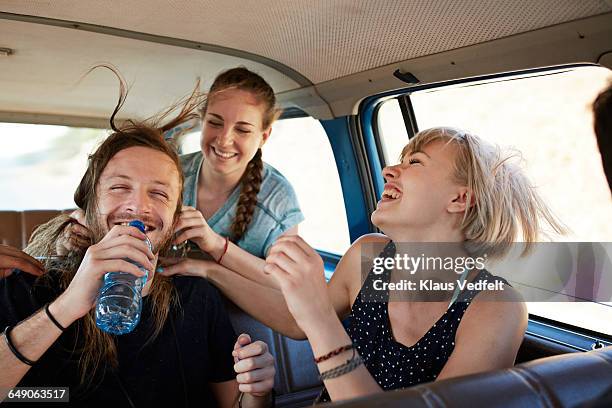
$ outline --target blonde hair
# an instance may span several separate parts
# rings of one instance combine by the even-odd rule
[[[504,154],[499,147],[489,143],[475,135],[461,129],[446,127],[437,127],[421,131],[404,147],[399,160],[411,152],[421,150],[425,146],[437,140],[445,141],[456,146],[457,150],[452,177],[454,182],[467,187],[467,207],[461,222],[461,229],[465,237],[465,247],[471,254],[478,255],[486,254],[490,257],[501,257],[509,251],[513,242],[521,235],[525,244],[523,255],[527,254],[538,240],[543,222],[549,225],[554,232],[561,234],[566,232],[566,228],[552,213],[531,184],[520,167],[511,160],[513,155]]]

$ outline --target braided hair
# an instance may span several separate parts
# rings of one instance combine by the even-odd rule
[[[263,177],[263,169],[262,152],[260,148],[248,164],[241,180],[241,190],[239,199],[237,205],[235,218],[231,227],[232,241],[236,242],[244,235],[253,217],[254,210],[257,203],[257,196],[260,190],[261,184]]]
[[[201,112],[203,118],[207,109],[209,100],[214,99],[216,94],[231,89],[237,89],[247,91],[254,95],[264,107],[262,122],[263,129],[268,129],[280,115],[281,111],[276,105],[276,100],[273,89],[261,76],[243,67],[238,67],[223,72],[216,77],[208,93],[207,100]],[[252,220],[263,178],[263,166],[261,147],[249,162],[245,171],[240,180],[241,186],[240,195],[237,205],[236,214],[230,229],[232,242],[236,243],[242,238]]]

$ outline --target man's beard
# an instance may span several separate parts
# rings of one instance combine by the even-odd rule
[[[163,256],[169,249],[171,247],[174,234],[172,227],[166,230],[155,242],[151,241],[153,254],[160,254]],[[109,231],[108,226],[103,223],[101,216],[94,216],[92,221],[88,222],[92,236],[92,244],[96,244],[104,238]],[[146,222],[150,220],[150,217],[142,215],[140,216],[131,216],[132,220],[139,220]]]

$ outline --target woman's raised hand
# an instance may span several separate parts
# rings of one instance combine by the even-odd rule
[[[88,248],[91,244],[91,233],[86,224],[84,210],[78,209],[69,214],[73,222],[66,225],[66,226],[56,242],[56,251],[57,255],[64,256],[71,252],[78,251],[82,251]]]
[[[212,262],[204,260],[187,258],[160,258],[161,265],[157,267],[157,272],[165,276],[179,275],[186,276],[191,276],[207,278],[208,269],[212,266],[217,265]]]
[[[299,326],[306,331],[308,326],[335,312],[332,303],[329,298],[324,273],[324,264],[320,255],[300,237],[296,235],[290,235],[280,237],[271,248],[264,267],[264,272],[274,277],[278,283],[284,296],[289,309]]]
[[[39,276],[45,273],[44,267],[40,262],[22,251],[16,248],[6,245],[0,245],[0,278],[8,277],[14,269],[17,269],[35,276]]]
[[[176,245],[180,244],[187,240],[194,242],[201,250],[210,254],[216,258],[218,252],[222,252],[225,244],[225,239],[212,230],[208,224],[200,211],[193,207],[185,206],[182,209],[179,220],[175,228],[176,237],[173,243]]]

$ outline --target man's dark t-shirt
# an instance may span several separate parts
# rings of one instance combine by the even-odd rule
[[[169,402],[174,406],[215,406],[214,398],[207,384],[235,379],[232,352],[236,337],[218,291],[204,279],[189,277],[174,277],[173,281],[178,293],[180,307],[170,311],[164,327],[156,339],[146,345],[153,331],[152,305],[148,296],[143,298],[143,306],[140,323],[131,333],[115,337],[119,359],[118,370],[99,370],[93,385],[87,389],[80,385],[80,378],[78,346],[82,344],[82,330],[79,338],[77,334],[79,326],[78,321],[72,324],[29,371],[19,383],[18,387],[46,386],[69,387],[71,403],[90,406],[114,402],[116,406],[130,406],[129,397],[137,407]],[[14,325],[38,311],[44,304],[56,298],[59,293],[46,285],[41,285],[34,276],[16,271],[11,276],[0,280],[0,330],[9,325]]]

